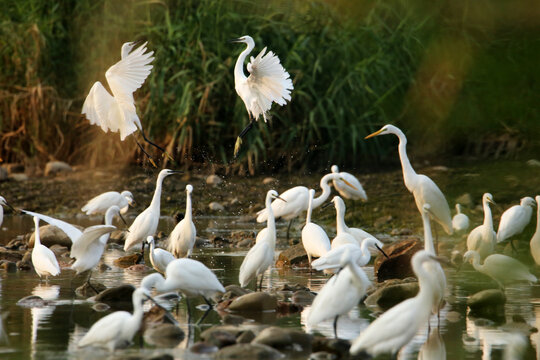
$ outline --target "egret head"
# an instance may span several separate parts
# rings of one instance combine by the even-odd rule
[[[131,192],[126,190],[121,193],[121,196],[125,198],[130,206],[135,206],[136,204],[133,196]]]
[[[377,239],[373,237],[367,237],[362,241],[362,245],[367,244],[365,245],[368,249],[369,248],[375,249],[379,251],[387,258],[389,258],[389,257],[382,249],[384,245],[382,242]]]
[[[230,42],[235,43],[244,43],[250,46],[254,47],[254,42],[253,38],[248,35],[247,35],[234,39],[230,40]]]
[[[164,177],[174,174],[179,174],[183,172],[181,171],[168,169],[164,169],[160,171],[159,176],[163,176]]]
[[[384,126],[379,130],[365,137],[365,139],[367,139],[376,136],[382,135],[393,134],[398,135],[402,133],[398,128],[392,125],[388,124]]]
[[[191,184],[187,184],[189,185],[186,185],[186,191],[189,195],[190,194],[193,192],[193,186]]]
[[[150,244],[154,242],[154,237],[152,236],[148,236],[146,240],[147,243]]]
[[[496,204],[493,199],[493,196],[489,193],[485,193],[483,196],[483,202],[491,203],[492,204],[496,205]]]
[[[467,262],[471,262],[475,257],[479,257],[479,255],[476,251],[472,250],[468,250],[463,256],[463,263]]]
[[[7,206],[14,211],[16,211],[6,200],[4,197],[0,196],[0,206]]]
[[[285,202],[288,202],[279,196],[277,191],[273,190],[269,190],[267,194],[267,198],[268,197],[271,199],[279,199]]]
[[[520,204],[522,206],[528,206],[532,207],[536,206],[536,203],[534,199],[530,197],[525,197],[521,199]]]
[[[157,284],[163,281],[164,279],[162,275],[158,273],[152,273],[152,274],[145,276],[141,282],[140,287],[145,289],[149,292],[150,292],[152,288],[156,287],[156,283]]]
[[[337,165],[333,165],[331,168],[332,173],[339,173],[339,169]]]

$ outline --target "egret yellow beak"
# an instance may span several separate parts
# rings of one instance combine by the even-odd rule
[[[355,190],[359,190],[356,187],[349,182],[343,178],[340,178],[340,180],[341,180],[347,185]]]
[[[384,130],[382,129],[379,130],[365,137],[365,139],[367,139],[378,135]]]
[[[492,201],[494,200],[487,199],[487,202],[493,204],[493,205],[497,205],[496,202]]]

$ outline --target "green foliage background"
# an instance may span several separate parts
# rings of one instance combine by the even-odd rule
[[[145,85],[134,94],[145,130],[183,165],[206,164],[229,171],[298,170],[299,166],[318,168],[335,162],[351,169],[395,155],[395,139],[381,138],[364,142],[363,137],[388,122],[401,126],[409,137],[411,151],[428,158],[443,155],[490,156],[532,152],[538,150],[540,76],[537,67],[540,50],[540,11],[533,1],[436,1],[318,0],[312,1],[196,0],[174,1],[104,0],[90,1],[0,0],[0,155],[5,162],[39,162],[51,159],[94,165],[132,160],[141,154],[132,140],[121,143],[117,134],[104,134],[81,117],[80,110],[87,92],[97,79],[105,84],[104,72],[119,59],[122,42],[145,39],[155,53],[154,68]],[[226,41],[249,33],[257,42],[253,56],[265,46],[274,51],[292,76],[295,88],[290,105],[273,108],[271,123],[261,123],[247,136],[240,159],[229,167],[235,138],[248,121],[245,109],[234,89],[233,64],[243,47]]]

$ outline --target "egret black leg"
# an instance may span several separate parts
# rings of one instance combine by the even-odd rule
[[[264,276],[264,272],[262,275],[261,273],[261,278],[259,284],[259,291],[263,292],[262,291],[262,285]],[[257,292],[257,289],[256,290]]]
[[[191,322],[191,316],[190,303],[188,298],[186,296],[186,303],[188,315],[188,327]]]
[[[250,121],[247,126],[243,129],[237,138],[235,145],[234,152],[234,158],[236,159],[238,155],[240,148],[242,144],[242,141],[244,137],[252,128],[254,124],[254,120],[251,116],[251,114],[249,114]]]
[[[337,326],[339,315],[337,315],[334,320],[333,324],[335,339],[338,339],[337,330]]]
[[[141,150],[146,156],[152,165],[156,168],[157,168],[157,166],[153,159],[139,142],[135,139],[136,144],[138,145]]]
[[[290,220],[287,230],[287,234],[286,238],[288,242],[289,239],[290,231],[290,229],[294,220],[294,218]]]

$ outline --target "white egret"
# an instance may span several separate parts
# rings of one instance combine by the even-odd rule
[[[121,141],[139,129],[145,141],[167,154],[165,150],[148,139],[143,129],[139,118],[137,114],[133,96],[133,92],[142,86],[145,80],[150,73],[153,66],[149,64],[153,61],[153,51],[146,52],[146,42],[133,51],[133,48],[140,42],[127,42],[122,45],[121,54],[121,60],[107,70],[105,75],[113,96],[109,93],[99,81],[95,82],[84,102],[82,112],[91,124],[100,126],[104,132],[120,132]],[[135,139],[139,147],[148,157],[154,166],[156,166],[152,158]]]
[[[367,265],[371,258],[371,254],[370,249],[379,250],[385,257],[389,258],[382,249],[383,243],[372,237],[364,239],[360,247],[359,245],[352,243],[347,243],[332,249],[318,259],[313,261],[312,266],[317,270],[330,270],[334,271],[338,269],[340,265],[340,260],[344,253],[347,252],[351,253],[352,258],[356,259],[356,264],[361,267]]]
[[[190,297],[202,296],[208,305],[212,307],[208,299],[217,293],[224,293],[225,289],[212,271],[199,261],[187,258],[176,259],[170,262],[166,269],[165,278],[160,273],[154,273],[146,276],[141,283],[141,287],[150,290],[154,288],[161,293],[175,291],[181,291],[185,296],[187,301]],[[188,312],[189,310],[189,302],[188,304]]]
[[[186,187],[186,208],[184,217],[175,227],[169,237],[168,244],[168,249],[176,258],[185,257],[190,257],[196,240],[196,228],[193,222],[192,207],[192,201],[191,196],[193,189],[192,185],[188,184]]]
[[[246,287],[252,279],[261,276],[259,287],[262,291],[262,283],[265,271],[272,266],[274,260],[276,237],[275,219],[273,213],[271,204],[273,199],[279,199],[283,201],[275,190],[268,190],[265,201],[266,207],[268,211],[267,227],[258,234],[255,245],[249,250],[244,259],[240,268],[239,277],[239,282],[241,287]],[[257,289],[257,282],[255,286]]]
[[[482,259],[494,252],[494,248],[496,243],[496,234],[493,228],[493,221],[489,203],[494,204],[493,198],[490,193],[485,193],[482,199],[484,214],[484,223],[472,230],[468,236],[467,241],[467,249],[477,251]]]
[[[7,206],[13,210],[14,211],[16,210],[6,201],[4,197],[0,196],[0,226],[2,225],[3,221],[4,213],[3,206]]]
[[[123,348],[129,346],[133,337],[140,327],[144,312],[142,303],[146,300],[145,297],[149,296],[147,288],[138,288],[132,293],[133,310],[133,314],[125,311],[116,311],[102,318],[92,325],[90,329],[78,343],[79,347],[93,346],[106,348],[111,352],[118,348]]]
[[[480,264],[480,256],[478,252],[473,250],[468,250],[463,257],[463,262],[471,262],[475,270],[484,274],[490,277],[496,281],[500,288],[504,288],[504,283],[512,281],[519,281],[521,280],[536,283],[538,279],[532,274],[531,274],[526,266],[517,260],[508,256],[500,254],[492,254],[485,258],[483,264]]]
[[[242,143],[242,139],[245,135],[252,127],[255,121],[262,115],[265,122],[267,121],[269,111],[273,102],[281,106],[285,105],[291,99],[290,94],[293,89],[293,85],[290,76],[281,64],[279,59],[272,51],[266,52],[266,46],[254,59],[252,56],[246,68],[250,74],[247,78],[244,72],[244,62],[246,58],[253,49],[255,45],[253,38],[247,35],[230,41],[238,43],[244,43],[248,46],[239,56],[236,62],[234,70],[235,86],[236,91],[244,103],[248,113],[250,121],[246,128],[242,131],[238,137],[235,145],[234,156],[236,157]]]
[[[511,207],[504,212],[501,217],[497,233],[497,242],[499,243],[509,238],[522,232],[531,220],[533,208],[536,204],[535,200],[530,197],[525,197],[520,200],[520,205],[516,205]]]
[[[350,244],[358,246],[358,242],[357,241],[351,234],[344,232],[340,233],[338,233],[332,240],[331,245],[331,249],[333,250],[338,248],[347,244]]]
[[[125,214],[128,210],[129,206],[134,206],[135,202],[132,193],[126,190],[119,193],[120,192],[111,191],[100,194],[88,201],[80,210],[84,212],[88,215],[97,214],[105,214],[108,209],[112,206],[118,206],[121,210],[121,214]]]
[[[531,254],[534,259],[534,260],[537,265],[540,265],[540,196],[536,195],[535,199],[537,203],[537,219],[536,230],[530,242],[530,248]]]
[[[309,200],[307,212],[306,223],[302,230],[302,244],[307,254],[309,263],[311,268],[312,256],[321,257],[329,251],[331,247],[329,238],[323,228],[311,221],[312,209],[312,204],[315,191],[314,189],[309,189]]]
[[[151,202],[149,206],[135,218],[134,222],[130,226],[128,234],[125,240],[124,251],[127,251],[131,248],[141,243],[143,244],[142,249],[142,259],[144,259],[144,241],[149,236],[154,235],[158,226],[160,214],[160,201],[162,189],[162,186],[164,178],[172,174],[179,173],[179,171],[167,169],[164,169],[159,172],[157,179],[155,191]]]
[[[40,240],[39,223],[39,218],[34,216],[35,232],[34,243],[34,247],[32,251],[31,256],[32,263],[37,274],[41,277],[45,276],[47,281],[49,276],[57,276],[60,272],[60,268],[57,260],[54,254],[50,249],[45,246],[41,244]]]
[[[313,326],[327,319],[334,318],[334,334],[337,339],[337,324],[339,316],[346,314],[356,306],[365,295],[367,289],[371,284],[370,280],[362,269],[357,264],[357,257],[362,255],[357,252],[350,252],[346,251],[342,255],[340,262],[342,269],[339,273],[335,275],[326,283],[313,300],[307,322],[308,326]]]
[[[428,203],[431,207],[431,214],[436,222],[440,224],[448,234],[453,234],[452,224],[452,220],[449,206],[444,195],[437,185],[428,177],[424,175],[416,173],[411,164],[407,155],[406,149],[407,139],[403,132],[395,126],[391,125],[385,125],[379,130],[367,136],[365,139],[380,135],[393,134],[397,136],[399,140],[398,150],[403,172],[404,183],[407,188],[413,195],[419,212],[422,212],[423,204]]]
[[[439,262],[428,262],[424,265],[432,274],[434,283],[432,288],[433,292],[432,313],[437,315],[443,304],[446,285],[446,276]],[[429,215],[432,207],[428,204],[424,204],[422,214],[421,212],[424,230],[424,250],[436,257],[436,253],[433,241]]]
[[[330,203],[333,203],[336,210],[336,231],[338,235],[344,232],[350,234],[355,238],[360,246],[365,238],[373,238],[374,236],[367,232],[359,228],[350,228],[346,225],[345,220],[346,205],[343,200],[339,196],[335,196]]]
[[[460,204],[456,204],[455,208],[457,213],[453,216],[452,221],[452,225],[454,232],[458,233],[459,234],[463,233],[469,229],[470,223],[469,218],[466,214],[462,213],[461,205]]]
[[[396,353],[413,338],[421,326],[427,322],[430,316],[433,303],[433,275],[424,265],[425,263],[436,261],[436,257],[424,250],[421,250],[413,255],[411,260],[413,270],[418,279],[420,289],[417,295],[398,304],[384,313],[367,327],[352,344],[349,352],[354,355],[364,351],[373,356],[383,353]]]
[[[175,259],[174,255],[167,251],[163,249],[155,247],[155,241],[153,236],[148,236],[146,241],[149,245],[149,257],[152,265],[154,269],[163,274],[165,274],[166,269],[169,263]]]
[[[286,201],[272,201],[272,208],[275,218],[282,218],[286,220],[290,220],[289,226],[287,232],[287,239],[289,236],[289,232],[293,219],[301,215],[302,212],[307,210],[309,201],[309,191],[307,187],[301,186],[297,186],[283,192],[280,197]],[[322,194],[312,200],[312,210],[323,204],[328,198],[331,192],[331,189],[328,182],[335,179],[340,179],[350,186],[354,188],[354,186],[344,179],[338,174],[334,174],[330,173],[323,176],[320,181],[320,186],[322,190]],[[263,222],[267,220],[268,212],[265,208],[257,213],[257,222]]]
[[[339,173],[341,177],[347,180],[347,182],[354,185],[354,189],[339,179],[334,179],[333,182],[334,187],[343,198],[354,200],[360,200],[367,201],[368,199],[366,193],[358,179],[353,175],[347,172],[339,172],[339,169],[337,165],[333,165],[331,168],[332,173]]]

